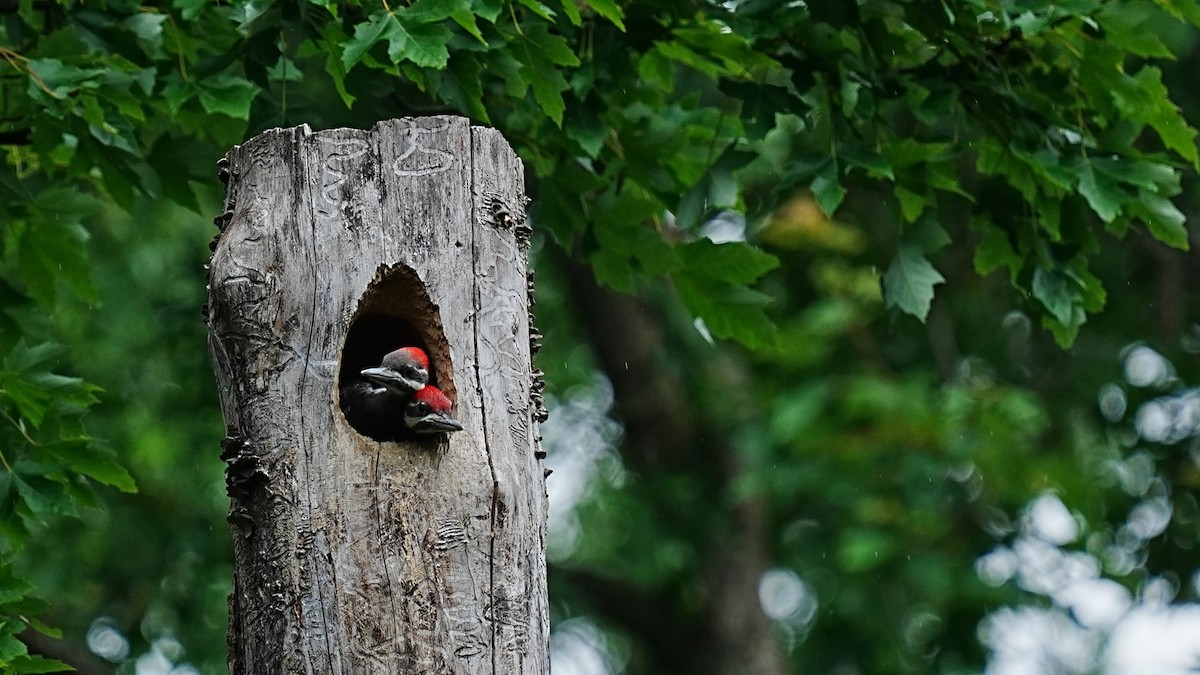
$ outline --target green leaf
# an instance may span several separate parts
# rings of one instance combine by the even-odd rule
[[[1095,171],[1102,173],[1117,181],[1162,194],[1174,194],[1180,190],[1180,173],[1178,169],[1166,163],[1125,157],[1119,158],[1092,158],[1090,162]]]
[[[894,189],[894,193],[900,203],[901,209],[901,214],[905,222],[914,222],[925,210],[932,203],[929,195],[913,192],[901,186],[897,185]]]
[[[475,0],[471,4],[471,11],[481,18],[491,23],[495,23],[500,13],[508,6],[501,0]]]
[[[389,38],[390,33],[396,29],[396,24],[391,14],[387,12],[378,12],[369,16],[367,21],[356,25],[353,38],[343,41],[341,62],[345,71],[351,70],[378,41]]]
[[[6,397],[13,401],[20,414],[35,427],[41,424],[48,409],[53,405],[71,405],[82,408],[96,402],[95,393],[98,389],[77,378],[61,376],[51,372],[52,360],[62,354],[62,348],[51,343],[42,343],[29,348],[22,337],[4,358],[0,372],[0,400]]]
[[[754,48],[752,42],[744,35],[731,29],[723,22],[698,17],[694,22],[674,29],[673,34],[678,39],[678,43],[659,43],[680,49],[679,56],[681,61],[703,72],[730,77],[745,74],[748,69],[778,67],[778,62],[762,51]]]
[[[344,56],[344,52],[337,47],[345,41],[345,36],[336,23],[330,22],[320,36],[320,42],[315,44],[325,53],[324,70],[329,76],[337,92],[343,103],[349,110],[357,98],[347,90],[345,80],[348,68],[344,64],[343,60],[338,56],[339,52]]]
[[[1126,201],[1127,196],[1115,183],[1103,176],[1097,176],[1089,162],[1080,163],[1077,173],[1079,180],[1079,192],[1086,200],[1094,212],[1106,223],[1112,222],[1120,213],[1122,204]]]
[[[13,484],[29,513],[30,519],[42,524],[52,516],[74,516],[78,514],[74,503],[64,490],[61,483],[49,480],[31,471],[23,477],[13,476]]]
[[[487,41],[482,34],[476,22],[476,15],[468,9],[454,12],[451,16],[452,20],[471,35],[482,44],[486,45]]]
[[[1157,5],[1168,12],[1174,17],[1183,19],[1197,26],[1200,26],[1200,6],[1193,0],[1161,0]]]
[[[398,28],[389,39],[388,56],[397,64],[406,60],[419,66],[439,69],[444,68],[449,58],[449,52],[446,46],[451,37],[451,32],[444,25],[429,23],[411,25],[406,22],[397,22]]]
[[[303,81],[303,74],[292,60],[282,55],[281,55],[275,65],[268,69],[268,76],[271,81],[285,81],[298,82]]]
[[[559,35],[551,35],[544,24],[538,24],[524,31],[524,45],[531,50],[531,54],[537,55],[537,60],[548,62],[555,65],[570,67],[578,66],[580,62],[566,39]]]
[[[0,566],[0,605],[10,605],[23,601],[25,597],[35,590],[35,586],[27,580],[15,575],[6,559]]]
[[[1053,322],[1045,324],[1052,330],[1059,341],[1073,341],[1078,329],[1086,320],[1086,311],[1100,311],[1106,300],[1106,294],[1098,278],[1087,272],[1082,261],[1078,260],[1066,269],[1039,268],[1034,273],[1031,290],[1035,298],[1048,310]]]
[[[1078,336],[1080,329],[1086,318],[1082,311],[1077,309],[1078,316],[1074,317],[1073,323],[1069,324],[1060,323],[1053,315],[1042,315],[1042,326],[1051,331],[1057,344],[1064,349],[1070,348],[1074,343]]]
[[[557,126],[561,127],[565,104],[561,93],[570,87],[559,66],[575,67],[580,62],[562,36],[548,34],[545,25],[539,24],[525,31],[518,47],[524,56],[522,67],[524,78],[532,87],[535,99],[542,110]]]
[[[1111,78],[1113,99],[1121,113],[1134,120],[1144,120],[1157,132],[1165,145],[1187,160],[1194,166],[1200,166],[1200,159],[1195,142],[1197,132],[1188,125],[1169,97],[1169,93],[1161,79],[1161,71],[1153,66],[1143,66],[1136,75]]]
[[[525,66],[515,58],[513,54],[506,50],[495,50],[487,53],[487,71],[498,75],[504,80],[504,94],[515,99],[523,99],[528,92],[530,84],[524,75]]]
[[[1104,24],[1105,38],[1114,45],[1126,51],[1144,57],[1174,59],[1174,53],[1166,46],[1155,32],[1146,29],[1145,25],[1130,26],[1120,19]]]
[[[1188,232],[1185,226],[1185,216],[1170,200],[1162,196],[1142,189],[1139,194],[1140,202],[1134,203],[1133,211],[1145,221],[1151,234],[1160,241],[1170,246],[1183,250],[1188,250],[1189,246]]]
[[[576,0],[560,0],[560,5],[571,24],[575,26],[581,25],[582,19],[577,2]]]
[[[592,212],[595,225],[594,231],[601,253],[626,259],[625,266],[649,276],[672,272],[679,267],[679,257],[676,250],[667,244],[659,234],[651,229],[648,224],[652,217],[661,210],[661,204],[629,185],[619,193],[609,192],[596,199],[592,206]],[[612,272],[621,269],[614,261],[601,260],[607,271]]]
[[[1086,312],[1094,313],[1102,310],[1107,300],[1107,293],[1100,279],[1088,270],[1086,261],[1080,258],[1075,260],[1069,269],[1068,274],[1078,289],[1079,303]]]
[[[444,20],[453,16],[458,13],[469,12],[471,8],[471,0],[418,0],[406,8],[396,10],[398,16],[402,18],[406,23],[430,23]]]
[[[162,53],[163,31],[163,25],[169,17],[165,14],[161,14],[144,11],[135,14],[122,22],[122,27],[134,34],[145,52],[153,57]]]
[[[475,119],[488,123],[489,116],[483,100],[483,91],[481,79],[482,67],[473,54],[465,51],[458,51],[450,62],[446,72],[449,76],[444,82],[442,88],[442,96]]]
[[[1010,278],[1015,282],[1017,274],[1022,266],[1023,259],[1014,249],[1008,237],[1002,229],[994,225],[988,224],[980,226],[983,231],[982,238],[976,249],[973,261],[976,272],[981,275],[985,275],[1001,267],[1008,267]]]
[[[86,69],[67,64],[58,59],[30,59],[26,64],[31,73],[37,77],[30,78],[28,91],[30,98],[36,101],[46,101],[48,95],[51,99],[64,100],[77,91],[88,89],[95,90],[100,86],[98,80],[106,72],[101,68],[90,68]]]
[[[25,618],[31,628],[42,634],[55,639],[63,639],[63,634],[62,630],[46,624],[35,617],[27,616]]]
[[[108,114],[112,112],[95,97],[86,97],[82,99],[82,106],[76,109],[82,113],[81,117],[88,122],[88,130],[91,136],[105,145],[120,149],[133,155],[140,155],[135,131],[129,118]]]
[[[830,161],[811,182],[810,187],[818,204],[827,216],[832,217],[847,193],[839,183],[836,163]]]
[[[902,244],[910,244],[918,248],[922,252],[927,254],[932,253],[951,243],[951,237],[933,217],[928,217],[918,221],[905,229],[902,239]]]
[[[585,0],[586,4],[603,17],[607,19],[623,32],[626,30],[622,20],[622,11],[618,5],[612,0]]]
[[[880,149],[892,170],[906,168],[930,162],[940,162],[949,160],[952,156],[950,144],[938,142],[932,143],[919,141],[907,136],[900,140],[888,144]]]
[[[779,265],[778,258],[743,242],[733,242],[717,244],[707,239],[699,239],[676,248],[685,268],[695,275],[732,283],[752,283]]]
[[[27,372],[64,354],[65,350],[62,346],[51,343],[41,343],[29,348],[22,338],[4,359],[4,368],[13,372]]]
[[[210,4],[213,0],[173,0],[172,7],[181,10],[181,17],[188,21],[193,21],[198,17],[206,6]]]
[[[166,84],[162,91],[162,96],[172,114],[178,115],[185,103],[196,96],[197,90],[191,82],[185,80],[177,74],[173,73],[166,80]]]
[[[1034,273],[1031,290],[1034,296],[1062,326],[1072,326],[1075,315],[1074,295],[1065,277],[1060,273],[1040,267]]]
[[[200,102],[205,111],[210,114],[223,114],[236,119],[249,120],[251,104],[261,90],[258,86],[239,76],[226,73],[207,78],[196,83],[196,87]]]
[[[20,655],[7,662],[6,672],[17,674],[24,673],[32,674],[74,671],[75,668],[61,661],[50,659],[37,655]]]
[[[268,11],[268,6],[257,3],[248,2],[246,3],[237,3],[232,5],[232,12],[228,15],[232,21],[236,22],[238,31],[243,35],[249,35],[252,31],[254,23]]]
[[[1009,148],[1012,156],[1023,163],[1034,175],[1042,180],[1041,190],[1045,195],[1060,196],[1066,193],[1076,181],[1076,177],[1074,173],[1069,167],[1064,165],[1061,153],[1043,148],[1030,152],[1014,143]],[[1028,200],[1031,193],[1023,193]]]
[[[753,350],[775,348],[777,341],[777,329],[763,311],[772,298],[768,296],[740,285],[685,272],[673,276],[676,288],[688,309],[703,320],[710,333],[717,337],[735,340]]]
[[[573,115],[564,124],[564,131],[568,137],[576,142],[589,157],[595,158],[599,155],[604,143],[609,137],[611,133],[610,129],[600,116],[590,109],[585,108]]]
[[[636,276],[631,258],[607,249],[601,249],[589,256],[588,261],[597,282],[617,291],[625,293],[633,293],[636,288]]]
[[[100,299],[90,279],[86,245],[89,237],[82,221],[97,212],[100,204],[95,198],[79,189],[62,186],[47,189],[38,194],[28,205],[28,220],[11,222],[6,234],[5,253],[15,262],[31,296],[43,305],[53,305],[57,295],[57,286],[60,281],[85,302],[97,304]]]
[[[895,180],[895,176],[892,168],[886,157],[866,147],[857,144],[847,143],[839,147],[838,156],[852,166],[860,167],[866,170],[868,176],[874,178],[885,178],[889,180]]]
[[[531,10],[534,14],[548,22],[552,21],[555,14],[550,8],[538,0],[516,0],[523,6]]]
[[[934,286],[944,282],[944,278],[925,257],[919,247],[911,244],[901,244],[897,255],[883,277],[885,303],[888,308],[896,308],[923,321],[927,315],[934,295]]]
[[[137,493],[136,483],[127,470],[116,462],[115,457],[112,453],[103,453],[92,447],[82,456],[72,457],[70,466],[73,470],[95,480],[100,483],[130,494]]]
[[[671,59],[660,49],[656,48],[643,53],[638,60],[636,66],[639,77],[645,83],[658,89],[665,90],[669,88],[673,80],[673,67]]]
[[[561,127],[565,107],[562,92],[568,89],[569,85],[566,80],[558,70],[543,63],[536,62],[528,64],[528,81],[531,83],[535,99],[543,111],[557,126]]]
[[[354,37],[342,43],[342,65],[347,71],[364,58],[369,51],[381,41],[388,41],[388,57],[397,65],[406,60],[421,67],[444,68],[451,55],[446,46],[451,36],[449,29],[435,22],[448,18],[468,7],[457,0],[420,0],[404,11],[376,12],[363,23],[354,26]]]

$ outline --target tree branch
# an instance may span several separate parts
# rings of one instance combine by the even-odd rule
[[[758,584],[770,564],[766,543],[769,539],[765,502],[760,499],[752,498],[735,506],[733,513],[734,526],[733,535],[716,546],[706,573],[707,588],[709,593],[706,604],[706,627],[711,637],[711,663],[706,670],[716,675],[758,674],[763,675],[792,672],[772,633],[770,621],[763,612],[758,597]]]
[[[79,675],[111,675],[114,671],[114,666],[82,647],[69,641],[52,638],[31,629],[27,629],[17,637],[26,645],[31,653],[66,663],[73,667]]]

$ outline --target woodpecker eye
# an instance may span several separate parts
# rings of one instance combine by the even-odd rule
[[[417,402],[413,406],[416,413],[422,416],[429,414],[431,411],[430,405],[424,402]]]

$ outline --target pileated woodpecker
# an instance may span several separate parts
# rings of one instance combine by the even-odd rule
[[[405,435],[404,410],[413,394],[425,387],[428,377],[429,360],[424,351],[417,347],[404,347],[384,355],[381,365],[360,371],[360,377],[354,378],[340,389],[341,408],[346,418],[357,431],[377,441],[392,441]]]
[[[404,411],[404,425],[410,432],[421,435],[451,432],[462,430],[464,426],[451,416],[451,401],[437,387],[427,385],[412,396]]]
[[[340,390],[341,407],[346,418],[357,431],[377,441],[393,441],[415,436],[461,430],[462,426],[450,414],[451,402],[441,391],[428,384],[429,361],[424,351],[416,347],[405,347],[389,353],[383,357],[381,365],[359,371],[361,377],[354,378]]]
[[[428,381],[429,360],[425,352],[417,347],[404,347],[386,354],[383,358],[380,366],[362,370],[360,374],[368,381],[398,396],[409,396],[424,387]]]

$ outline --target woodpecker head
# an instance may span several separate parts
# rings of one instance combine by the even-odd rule
[[[462,430],[463,426],[451,416],[451,402],[438,388],[428,385],[415,393],[405,408],[404,423],[408,430],[416,434],[427,434],[444,433]]]
[[[403,347],[385,355],[380,366],[362,370],[361,375],[373,384],[386,388],[390,392],[398,395],[407,396],[424,388],[428,380],[429,361],[424,351],[417,347]]]

